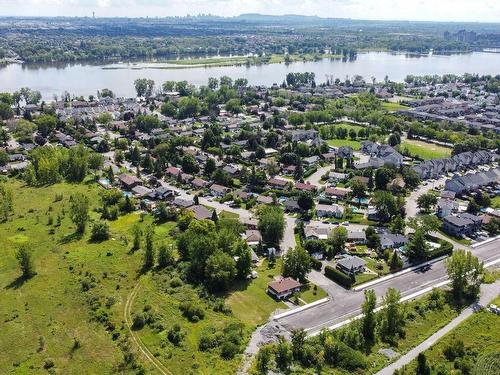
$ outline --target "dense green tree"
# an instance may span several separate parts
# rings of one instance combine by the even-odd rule
[[[417,199],[417,205],[421,210],[425,212],[429,212],[430,209],[437,204],[438,199],[436,195],[432,193],[427,193],[420,195]]]
[[[164,268],[175,264],[175,256],[173,247],[165,244],[161,244],[159,247],[158,252],[158,268]]]
[[[376,301],[376,296],[374,290],[365,290],[364,293],[365,300],[362,306],[363,319],[362,324],[362,333],[365,340],[367,342],[373,343],[375,339],[376,317],[375,313]]]
[[[306,281],[306,275],[310,272],[311,268],[311,258],[307,251],[300,246],[298,246],[294,249],[288,250],[284,256],[282,268],[282,272],[283,276],[287,277],[291,277],[302,282],[302,283]]]
[[[274,353],[273,346],[272,346],[268,344],[261,347],[258,352],[256,358],[256,367],[260,374],[265,375],[267,375],[270,369],[271,365],[272,358]]]
[[[91,240],[94,241],[104,241],[108,239],[109,239],[110,233],[108,224],[104,222],[100,221],[96,221],[93,225],[91,231]]]
[[[388,221],[399,212],[399,208],[396,200],[394,196],[390,193],[386,191],[376,191],[373,196],[373,203],[378,212],[378,216],[381,222],[386,222]]]
[[[77,233],[84,233],[87,222],[89,218],[89,201],[88,197],[82,194],[74,194],[76,195],[71,195],[70,200],[70,215],[71,219],[76,226]]]
[[[473,256],[471,252],[468,252],[462,249],[454,251],[452,255],[446,260],[446,266],[449,279],[450,277],[454,295],[459,301],[466,295],[475,297],[479,292],[479,288],[482,280],[484,269],[483,263],[479,261],[477,257]]]
[[[425,232],[419,227],[412,236],[407,246],[407,255],[411,262],[418,262],[427,260],[429,246],[425,238]]]
[[[401,299],[400,293],[397,289],[389,288],[386,293],[383,300],[385,307],[382,313],[381,330],[382,338],[387,342],[394,342],[398,336],[402,335],[404,328],[404,313],[401,306],[400,297]]]
[[[267,205],[259,206],[257,214],[258,216],[258,228],[262,235],[263,241],[269,246],[278,247],[280,242],[284,235],[285,223],[284,215],[282,210],[280,207]]]
[[[376,231],[372,226],[368,226],[365,231],[365,235],[367,240],[367,246],[369,249],[373,249],[377,251],[380,249],[381,244],[380,237]]]
[[[328,241],[330,245],[332,250],[332,254],[329,255],[332,256],[339,253],[344,251],[345,247],[345,243],[346,243],[348,238],[348,234],[347,229],[342,226],[338,226],[332,230],[328,238]]]
[[[3,184],[0,184],[0,222],[3,222],[7,220],[9,216],[13,211],[13,205],[12,192],[8,187]]]
[[[43,115],[38,116],[34,121],[38,128],[39,133],[44,137],[46,137],[56,128],[57,122],[57,118],[51,115],[45,114],[41,114]]]
[[[155,259],[155,252],[153,240],[155,230],[153,225],[146,227],[145,236],[145,248],[144,259],[143,266],[144,264],[144,269],[149,269],[153,267]]]
[[[288,342],[281,336],[280,336],[276,345],[275,352],[275,358],[276,366],[280,371],[287,374],[289,370],[292,363],[293,357],[292,351]]]
[[[235,277],[237,273],[235,261],[230,255],[220,251],[216,251],[214,254],[210,255],[206,262],[205,275],[205,279],[209,288],[213,291],[226,291],[230,283]]]
[[[36,274],[33,263],[32,259],[32,255],[27,244],[23,244],[18,247],[15,254],[19,265],[19,267],[22,273],[22,278],[28,279],[32,277]]]

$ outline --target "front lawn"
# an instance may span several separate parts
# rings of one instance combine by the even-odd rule
[[[237,282],[232,288],[226,301],[231,308],[235,316],[244,322],[254,326],[262,324],[267,321],[268,317],[277,309],[286,309],[287,307],[285,303],[277,301],[270,296],[267,292],[267,284],[277,276],[281,274],[281,260],[276,261],[274,264],[270,264],[266,258],[256,270],[259,276],[255,279]]]

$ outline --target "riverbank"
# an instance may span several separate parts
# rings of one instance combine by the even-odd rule
[[[275,54],[268,56],[234,56],[212,57],[207,58],[173,59],[158,62],[154,62],[142,65],[137,65],[131,68],[135,70],[150,69],[185,69],[203,67],[217,67],[240,66],[244,65],[248,66],[302,62],[312,62],[321,60],[326,58],[335,59],[342,59],[343,55],[327,54],[296,54],[288,55]],[[129,64],[121,66],[119,65],[101,67],[104,70],[111,70],[130,69]]]

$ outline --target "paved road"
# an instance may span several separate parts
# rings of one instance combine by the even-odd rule
[[[355,291],[336,288],[331,289],[327,289],[333,298],[327,303],[309,309],[280,319],[277,321],[289,330],[298,328],[302,328],[311,333],[317,332],[324,328],[328,327],[346,320],[352,317],[360,314],[364,296],[362,291]],[[382,297],[390,287],[396,288],[401,291],[402,297],[409,296],[415,293],[434,286],[446,280],[447,276],[444,259],[433,264],[430,270],[424,273],[418,270],[412,271],[392,278],[374,285],[372,288],[376,293],[380,302]],[[479,258],[486,263],[500,258],[500,238],[487,244],[479,246],[471,251]],[[313,280],[321,285],[322,283],[319,277]],[[325,285],[328,280],[323,280]]]
[[[435,344],[438,340],[451,331],[461,323],[471,316],[478,307],[477,302],[462,311],[460,315],[454,319],[448,324],[416,347],[401,357],[395,362],[381,370],[375,375],[392,375],[394,371],[408,364],[419,355],[418,354],[425,351]],[[493,284],[483,284],[481,287],[481,292],[479,302],[480,305],[486,306],[487,304],[498,296],[500,289],[500,280]]]
[[[446,182],[447,177],[443,177],[433,182],[427,182],[427,184],[421,185],[415,190],[411,193],[406,202],[406,214],[407,218],[409,218],[417,216],[419,212],[419,208],[417,206],[417,201],[418,197],[430,191],[435,187],[444,186],[445,180]]]
[[[319,168],[317,171],[307,178],[306,177],[305,181],[317,186],[318,188],[321,187],[321,177],[327,173],[334,169],[332,165],[327,165],[327,166]]]

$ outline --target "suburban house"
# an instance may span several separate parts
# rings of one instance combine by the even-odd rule
[[[272,204],[273,202],[273,198],[269,196],[259,195],[257,198],[257,203],[262,204]]]
[[[348,232],[347,241],[353,243],[362,244],[366,243],[366,235],[365,231],[361,230],[348,230]]]
[[[119,174],[121,175],[117,176],[117,180],[119,181],[123,188],[127,189],[125,190],[130,190],[135,187],[139,185],[142,185],[142,180],[135,176],[126,174]]]
[[[245,240],[249,246],[256,246],[262,241],[262,237],[260,231],[256,230],[247,230],[245,233]]]
[[[347,274],[354,273],[364,273],[366,266],[366,262],[362,259],[356,256],[348,255],[337,261],[336,268]]]
[[[216,184],[212,184],[210,188],[210,191],[211,195],[218,197],[221,197],[230,192],[230,189],[221,185]]]
[[[156,188],[147,196],[151,199],[156,200],[167,200],[172,199],[175,195],[175,191],[171,189],[164,186],[160,186]]]
[[[487,171],[483,171],[476,173],[469,173],[462,176],[457,176],[447,180],[445,183],[445,190],[453,192],[457,194],[464,193],[464,192],[477,190],[482,187],[491,184],[500,183],[500,168],[495,168]]]
[[[306,240],[322,240],[327,239],[329,234],[331,231],[331,229],[323,226],[307,225],[304,229],[304,233]]]
[[[296,182],[294,186],[295,189],[301,191],[311,192],[315,192],[317,188],[315,185],[308,183]]]
[[[317,204],[316,207],[316,215],[319,217],[331,217],[340,218],[342,217],[344,212],[344,208],[342,206],[335,204],[329,205],[321,204]]]
[[[137,185],[131,189],[131,191],[135,197],[140,198],[147,196],[153,192],[153,190],[144,186],[140,185]]]
[[[337,200],[342,200],[346,199],[347,196],[351,190],[346,188],[340,188],[336,187],[334,188],[325,188],[324,193],[325,197]]]
[[[409,241],[407,237],[403,235],[387,232],[385,233],[380,234],[380,238],[381,248],[384,249],[393,249],[401,247],[407,244]]]
[[[442,198],[438,200],[437,207],[437,213],[436,213],[439,218],[443,218],[450,215],[458,210],[459,206],[458,203],[452,200]]]
[[[289,198],[285,201],[284,205],[285,207],[285,211],[290,212],[296,212],[301,210],[299,205],[297,199]]]
[[[285,299],[289,297],[294,293],[300,291],[302,284],[294,279],[290,277],[285,277],[287,278],[282,278],[278,280],[270,282],[267,289],[268,293],[275,297],[277,299],[281,300]]]
[[[200,205],[193,205],[187,209],[193,212],[196,219],[199,220],[210,219],[212,216],[212,211],[211,211],[204,206]]]
[[[274,189],[284,189],[287,185],[289,182],[290,181],[274,178],[272,178],[268,180],[267,184],[269,188]]]
[[[451,216],[444,217],[443,222],[443,230],[447,233],[456,237],[461,237],[465,235],[471,235],[481,230],[482,222],[482,218],[468,213],[463,213],[456,216]]]

